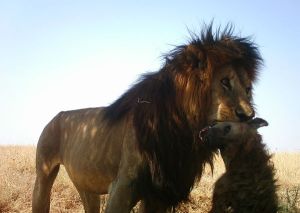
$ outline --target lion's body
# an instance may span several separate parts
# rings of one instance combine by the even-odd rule
[[[197,177],[201,177],[202,169],[206,163],[212,164],[213,150],[206,146],[198,137],[199,132],[202,128],[215,120],[243,120],[251,118],[254,114],[251,102],[251,94],[248,90],[256,78],[257,69],[261,59],[255,46],[246,39],[233,37],[230,30],[214,37],[209,26],[200,38],[196,38],[188,45],[179,46],[166,57],[166,64],[157,72],[145,75],[131,88],[112,104],[108,107],[61,112],[46,126],[39,140],[37,150],[37,177],[33,197],[33,212],[49,212],[50,192],[60,164],[64,165],[71,179],[78,190],[83,201],[86,212],[99,212],[99,194],[110,193],[106,213],[119,212],[129,212],[138,200],[142,200],[140,212],[165,212],[173,208],[180,202],[187,199]]]

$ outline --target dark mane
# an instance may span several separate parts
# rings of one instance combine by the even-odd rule
[[[143,75],[137,83],[112,104],[106,108],[104,117],[111,125],[126,117],[130,117],[133,121],[139,149],[146,160],[152,186],[147,189],[155,196],[174,206],[179,202],[186,199],[197,177],[201,175],[203,167],[206,162],[212,164],[213,151],[201,143],[198,138],[198,131],[207,125],[207,114],[211,101],[211,85],[213,72],[216,68],[229,63],[234,65],[243,67],[247,72],[251,80],[255,80],[261,59],[257,47],[247,38],[234,37],[232,28],[227,28],[223,31],[212,32],[212,24],[204,29],[199,37],[193,34],[190,41],[186,44],[179,46],[164,56],[165,62],[159,71]]]
[[[204,75],[207,71],[208,76],[213,71],[212,68],[220,67],[225,64],[230,63],[245,68],[251,80],[255,81],[257,77],[259,68],[263,61],[260,55],[257,45],[251,41],[250,37],[238,37],[234,35],[234,27],[231,25],[227,25],[223,31],[219,28],[213,33],[213,25],[204,25],[203,29],[199,37],[196,33],[190,32],[190,38],[187,44],[177,46],[168,53],[163,55],[164,60],[164,64],[162,68],[156,72],[146,74],[141,76],[137,83],[107,108],[105,117],[111,121],[116,121],[123,118],[123,116],[133,109],[139,101],[143,103],[143,95],[152,91],[145,91],[154,87],[155,87],[155,83],[166,81],[174,81],[174,77],[180,73],[193,74],[188,72],[195,68]],[[143,87],[152,80],[153,85],[148,85],[147,89]],[[205,80],[210,80],[212,79],[207,79],[203,76]],[[198,82],[202,84],[207,82]]]

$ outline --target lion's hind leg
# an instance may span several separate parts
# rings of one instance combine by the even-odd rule
[[[100,211],[100,198],[98,194],[91,193],[89,192],[83,191],[77,188],[77,189],[79,193],[84,206],[85,212],[88,213],[99,213]]]
[[[61,161],[59,156],[60,142],[60,135],[59,120],[60,114],[58,114],[44,129],[40,137],[39,141],[37,145],[36,158],[36,179],[34,188],[33,192],[32,203],[32,209],[33,213],[45,213],[49,212],[50,206],[50,195],[52,186],[56,177],[58,173]]]
[[[37,175],[36,179],[33,193],[32,206],[32,212],[35,213],[48,213],[50,208],[50,195],[52,186],[57,175],[59,170],[59,164],[53,168],[49,174],[47,174],[37,168]]]

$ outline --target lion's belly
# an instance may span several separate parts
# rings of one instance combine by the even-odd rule
[[[89,191],[100,194],[107,193],[108,188],[110,184],[115,178],[118,172],[121,152],[121,147],[118,146],[110,147],[110,144],[103,144],[103,146],[99,146],[96,148],[92,146],[88,146],[82,147],[71,153],[63,159],[63,163],[71,179],[76,187]]]
[[[117,175],[117,172],[113,174],[114,173],[110,171],[109,173],[98,170],[94,170],[90,168],[86,169],[82,169],[74,168],[71,166],[66,166],[66,169],[69,176],[72,181],[77,188],[81,190],[99,194],[104,194],[108,193],[108,190],[110,185]]]

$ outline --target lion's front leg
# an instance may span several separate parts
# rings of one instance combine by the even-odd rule
[[[110,190],[109,197],[107,205],[105,212],[108,213],[129,213],[136,204],[138,201],[138,197],[136,188],[133,183],[132,179],[120,177],[113,184]]]
[[[140,198],[138,192],[137,185],[139,177],[139,171],[141,170],[143,163],[142,157],[137,149],[136,142],[135,133],[132,129],[128,129],[125,134],[123,143],[121,160],[117,177],[112,184],[109,191],[109,197],[105,213],[129,213],[136,204]]]

